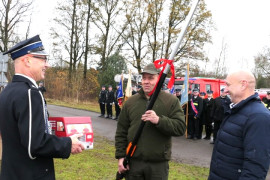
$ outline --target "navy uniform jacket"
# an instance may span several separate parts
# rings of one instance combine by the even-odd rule
[[[203,110],[203,99],[201,97],[197,96],[196,98],[192,95],[191,97],[194,105],[196,108],[198,112],[197,117],[197,118],[201,118],[201,117]],[[188,106],[189,110],[188,108],[189,114],[191,116],[195,116],[195,114],[196,114],[192,108],[190,99],[188,103],[189,104],[189,108]]]
[[[212,117],[214,122],[217,121],[215,122],[220,122],[224,119],[225,113],[226,112],[230,109],[231,100],[230,100],[228,96],[222,97],[220,96],[215,99],[214,100],[213,106],[211,114],[211,118]]]
[[[99,96],[99,103],[101,103],[105,104],[106,102],[106,97],[107,91],[105,90],[101,90]]]
[[[211,115],[214,102],[214,100],[212,97],[210,100],[207,98],[205,99],[203,99],[203,117],[204,123],[208,125],[212,123],[213,119],[212,121]]]
[[[1,175],[0,180],[12,180],[23,179],[27,180],[38,179],[55,179],[53,158],[68,158],[71,152],[71,139],[68,137],[61,138],[45,133],[45,120],[42,97],[37,87],[35,87],[31,81],[23,76],[15,75],[12,81],[3,91],[0,95],[0,127],[2,135],[3,150],[2,155]],[[31,95],[27,96],[29,92]],[[31,87],[31,92],[29,90]]]
[[[106,103],[108,104],[109,103],[113,103],[114,101],[114,92],[112,91],[107,91],[106,98]]]

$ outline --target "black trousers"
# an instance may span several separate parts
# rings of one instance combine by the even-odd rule
[[[217,133],[220,128],[220,126],[222,122],[223,121],[214,121],[214,124],[213,137],[214,142],[217,136]]]
[[[212,129],[212,124],[211,123],[209,124],[210,123],[206,124],[205,125],[206,137],[210,137],[209,138],[211,137]]]
[[[115,105],[116,117],[118,117],[121,111],[120,107],[116,101]]]
[[[101,115],[105,115],[105,103],[99,103],[100,107]]]
[[[199,120],[199,133],[198,138],[201,139],[202,137],[203,127],[203,123],[201,118],[197,120]]]
[[[168,180],[169,168],[169,166],[168,161],[154,162],[139,160],[135,159],[131,159],[129,166],[130,166],[130,170],[127,173],[126,180]]]
[[[195,119],[194,116],[189,116],[188,119],[188,134],[192,137],[200,138],[200,120],[199,118]]]
[[[107,115],[110,117],[112,117],[112,105],[109,103],[108,102],[106,106],[107,110]]]

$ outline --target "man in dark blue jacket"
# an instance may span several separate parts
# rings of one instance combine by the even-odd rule
[[[219,180],[224,179],[228,180],[265,179],[269,168],[270,158],[270,139],[269,141],[270,133],[270,113],[261,102],[257,93],[254,93],[256,82],[252,73],[245,71],[238,71],[227,76],[225,92],[226,92],[230,95],[232,103],[229,110],[225,113],[225,117],[218,132],[212,156],[210,169],[209,180]]]

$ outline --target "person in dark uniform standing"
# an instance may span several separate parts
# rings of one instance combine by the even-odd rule
[[[175,89],[176,96],[179,100],[180,103],[181,101],[181,89]]]
[[[203,102],[203,109],[201,115],[199,126],[199,138],[197,139],[201,139],[202,137],[203,126],[205,122],[205,118],[204,120],[205,116],[204,108],[205,106],[204,102],[206,93],[204,92],[200,92],[200,98],[202,98]]]
[[[134,86],[132,88],[132,95],[135,95],[137,92],[137,88],[138,87]]]
[[[203,139],[208,140],[210,140],[212,131],[212,121],[211,114],[213,106],[214,99],[212,98],[213,94],[213,91],[209,90],[207,92],[207,98],[203,100],[204,104],[203,102],[204,119],[203,117],[204,122],[206,135]]]
[[[101,90],[99,94],[99,102],[101,114],[99,117],[104,117],[105,115],[105,108],[106,98],[107,90],[106,92],[106,87],[103,85]]]
[[[45,91],[46,93],[46,88],[44,86],[43,82],[40,82],[39,85],[39,89],[44,96]]]
[[[36,81],[44,80],[46,71],[49,66],[47,59],[48,54],[44,50],[40,37],[38,35],[29,39],[22,41],[3,54],[11,53],[11,57],[14,61],[15,74],[12,80],[2,92],[0,95],[0,126],[2,137],[2,143],[3,147],[1,171],[0,180],[6,180],[25,179],[29,180],[40,179],[47,179],[54,180],[55,176],[53,158],[68,158],[71,153],[80,153],[84,148],[83,144],[78,139],[79,135],[75,135],[71,137],[58,137],[51,134],[51,128],[48,121],[47,110],[44,98],[42,94],[39,90]]]
[[[214,144],[217,136],[217,133],[224,118],[225,114],[225,112],[229,110],[230,108],[231,101],[227,94],[224,90],[224,88],[222,88],[220,92],[221,92],[221,95],[215,99],[214,98],[213,109],[211,113],[211,116],[214,122],[213,138],[213,142],[212,140],[211,144]]]
[[[106,118],[108,118],[112,119],[112,106],[114,102],[114,93],[112,89],[112,87],[110,84],[108,87],[108,90],[106,94],[106,102],[107,114]]]
[[[137,85],[137,93],[141,90],[142,86],[141,85]]]
[[[270,111],[270,91],[268,91],[266,97],[263,98],[262,101],[266,108]]]
[[[201,97],[199,97],[199,91],[196,87],[195,89],[194,87],[193,92],[191,99],[188,104],[189,104],[188,110],[189,114],[188,113],[188,118],[189,134],[188,139],[192,139],[196,140],[201,138],[200,135],[200,126],[201,116],[203,109],[203,101]]]
[[[114,94],[114,101],[116,114],[115,118],[112,119],[117,120],[119,115],[121,111],[118,101],[117,92],[118,94],[119,85],[117,85],[116,88],[116,90]]]

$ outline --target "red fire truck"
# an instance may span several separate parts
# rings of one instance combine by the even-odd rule
[[[213,92],[213,98],[220,96],[220,90],[226,86],[225,81],[226,80],[217,79],[213,78],[197,77],[192,77],[190,78],[189,79],[189,88],[193,89],[195,88],[199,89],[200,92],[205,92],[205,94],[208,90],[212,90]],[[180,77],[182,78],[176,78],[175,81],[175,89],[182,89],[182,87],[184,83],[184,77]],[[258,90],[254,92],[256,92],[258,93],[261,99],[266,96],[266,90]],[[165,80],[168,82],[169,78]],[[206,96],[207,98],[207,95]]]
[[[213,98],[220,96],[220,90],[226,86],[225,81],[225,80],[218,79],[212,78],[195,77],[191,77],[190,79],[189,77],[189,88],[193,89],[195,88],[199,89],[199,92],[205,92],[205,93],[209,90],[213,91]],[[175,81],[175,89],[182,89],[182,87],[184,83],[184,77],[180,77],[182,78],[176,78]]]

